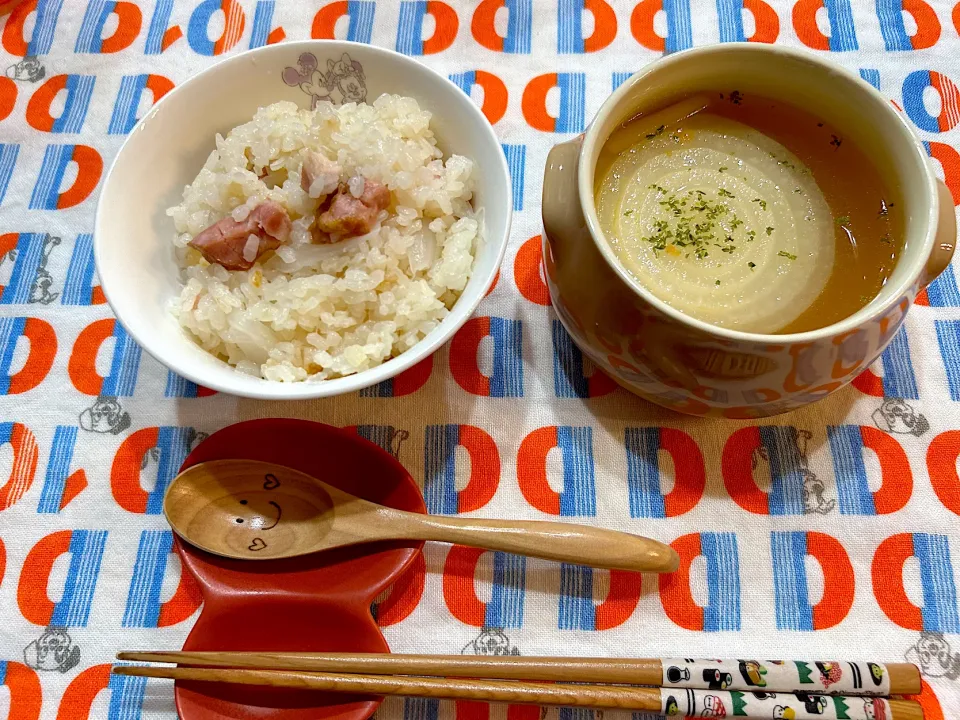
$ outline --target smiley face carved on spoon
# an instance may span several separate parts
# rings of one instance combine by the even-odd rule
[[[268,530],[273,528],[279,523],[282,516],[282,507],[273,500],[268,500],[267,504],[271,508],[265,512],[260,510],[260,514],[252,514],[245,516],[241,513],[236,519],[237,524],[246,524],[253,529]],[[273,473],[267,473],[264,478],[263,490],[272,490],[280,486],[280,482]],[[249,505],[249,500],[244,498],[239,500],[240,505],[253,511],[253,507]]]
[[[272,463],[244,460],[220,460],[197,464],[185,470],[172,481],[164,500],[164,511],[174,531],[187,542],[207,552],[239,559],[273,559],[291,557],[343,546],[385,540],[429,540],[446,542],[604,568],[649,572],[673,572],[680,560],[671,547],[645,537],[570,523],[478,519],[434,516],[401,511],[358,498],[297,470]]]
[[[282,517],[282,509],[280,505],[271,499],[267,504],[272,509],[276,511],[274,517],[268,517],[266,513],[258,514],[250,514],[246,516],[238,516],[234,521],[239,525],[245,525],[247,528],[260,531],[268,531],[276,527],[279,523]],[[253,538],[247,549],[253,552],[258,552],[267,548],[267,544],[263,537],[258,536]],[[241,499],[238,503],[246,508],[250,506],[248,499]]]

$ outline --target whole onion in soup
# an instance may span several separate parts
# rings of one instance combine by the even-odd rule
[[[754,333],[792,332],[830,324],[869,302],[889,276],[900,248],[887,230],[889,209],[877,176],[864,177],[865,157],[849,144],[840,154],[841,140],[823,129],[825,124],[800,112],[794,117],[810,135],[795,143],[796,133],[781,120],[775,133],[765,132],[742,120],[764,119],[783,111],[760,98],[744,105],[741,97],[731,104],[696,95],[651,115],[634,119],[616,129],[600,153],[595,182],[595,204],[602,231],[622,266],[646,289],[681,312],[714,325]],[[850,184],[843,169],[832,171],[845,162],[863,178],[863,185],[838,193],[837,186]],[[856,223],[836,209],[853,209]]]

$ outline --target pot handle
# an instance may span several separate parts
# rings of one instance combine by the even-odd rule
[[[934,247],[927,262],[922,283],[925,287],[935,280],[950,263],[954,254],[957,238],[957,224],[952,194],[943,181],[937,179],[939,212]]]
[[[583,231],[585,225],[578,194],[577,169],[583,134],[568,141],[555,145],[549,152],[545,167],[542,194],[542,218],[546,238],[550,243],[554,253],[563,252],[558,244],[562,245],[567,238],[573,239]]]

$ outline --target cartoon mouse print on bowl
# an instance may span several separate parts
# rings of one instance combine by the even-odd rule
[[[312,53],[302,53],[298,59],[296,67],[289,66],[284,69],[282,76],[284,83],[292,87],[299,87],[305,93],[311,96],[311,109],[315,108],[318,102],[324,100],[336,105],[350,102],[359,103],[365,102],[367,94],[364,72],[361,63],[351,59],[348,53],[343,53],[339,60],[326,59],[326,73],[320,71],[318,58]]]

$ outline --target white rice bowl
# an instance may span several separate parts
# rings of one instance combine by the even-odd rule
[[[182,203],[168,210],[178,232],[174,240],[185,287],[171,309],[182,327],[206,350],[246,373],[273,381],[316,381],[350,375],[373,367],[409,349],[440,324],[467,284],[481,237],[481,219],[472,206],[474,163],[457,154],[444,159],[429,126],[432,115],[411,98],[384,94],[371,105],[320,103],[313,112],[284,101],[260,109],[252,120],[216,138],[216,147],[195,180],[184,189]],[[320,201],[301,190],[301,163],[306,152],[317,151],[341,164],[344,179],[359,176],[385,184],[391,192],[391,205],[368,234],[325,245],[312,243],[310,230]],[[257,205],[270,199],[285,207],[293,224],[289,241],[272,253],[265,254],[248,270],[229,271],[208,261],[187,243],[203,230],[229,215],[240,221]],[[270,188],[269,180],[279,178],[283,183]]]

